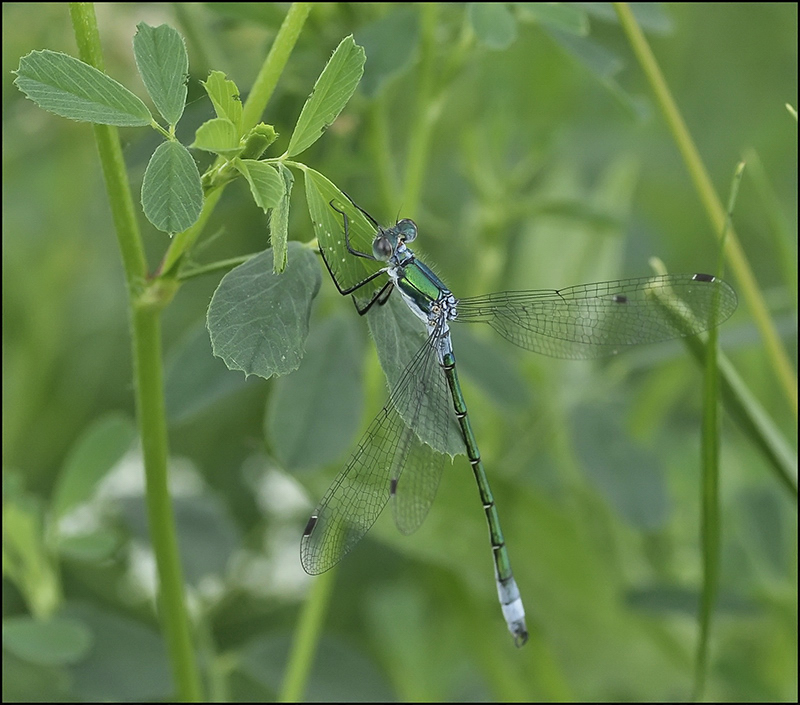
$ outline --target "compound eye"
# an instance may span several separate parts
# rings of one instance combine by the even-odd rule
[[[388,261],[391,257],[393,253],[393,246],[389,239],[384,235],[377,235],[373,242],[373,254],[375,258],[381,261]]]
[[[417,237],[417,227],[413,220],[409,219],[402,219],[394,226],[402,238],[404,242],[411,242]]]

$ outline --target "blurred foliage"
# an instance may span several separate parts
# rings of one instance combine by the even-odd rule
[[[399,535],[387,514],[339,568],[323,635],[304,695],[315,700],[676,700],[690,694],[701,566],[699,550],[699,371],[677,342],[590,364],[528,357],[480,331],[455,339],[463,359],[465,395],[497,500],[532,634],[529,645],[516,651],[498,613],[485,525],[468,464],[462,455],[448,468],[426,524],[412,538]],[[419,249],[453,290],[463,296],[504,289],[547,288],[649,273],[647,258],[657,254],[672,272],[714,271],[716,241],[609,6],[588,3],[539,9],[536,4],[426,6],[336,3],[315,5],[264,117],[280,133],[276,154],[286,149],[297,115],[330,53],[351,32],[367,52],[363,84],[337,121],[302,157],[384,223],[412,216],[420,226]],[[90,127],[39,110],[11,84],[20,58],[35,48],[77,53],[64,6],[3,4],[3,230],[4,700],[135,700],[172,698],[154,606],[154,572],[147,536],[140,455],[128,439],[134,414],[125,286]],[[300,569],[297,545],[308,514],[385,398],[385,383],[361,321],[342,323],[355,315],[324,272],[304,362],[296,374],[309,385],[330,380],[336,360],[356,391],[329,390],[348,414],[329,404],[330,427],[309,415],[309,396],[291,377],[266,382],[226,370],[199,329],[220,276],[199,277],[185,284],[163,316],[173,484],[181,544],[210,698],[274,700],[281,688],[289,645],[310,580]],[[796,124],[783,105],[797,106],[797,6],[793,4],[643,5],[639,18],[722,197],[743,154],[756,155],[760,169],[745,174],[733,220],[785,340],[796,358]],[[722,454],[722,572],[707,697],[716,700],[797,700],[797,506],[768,472],[768,463],[730,420],[724,419]],[[182,141],[214,113],[199,82],[221,69],[246,93],[287,9],[286,3],[195,5],[107,4],[96,6],[108,73],[143,97],[130,47],[137,23],[170,23],[188,40],[190,81]],[[262,250],[268,246],[267,219],[241,183],[227,190],[194,257],[201,264]],[[794,443],[796,429],[747,313],[742,307],[721,331],[721,345],[773,420]],[[144,129],[120,132],[135,193],[159,138]],[[300,183],[294,186],[288,223],[290,240],[313,240]],[[90,498],[67,481],[79,460],[105,479]],[[152,270],[168,244],[139,214]],[[194,153],[202,172],[210,157]]]

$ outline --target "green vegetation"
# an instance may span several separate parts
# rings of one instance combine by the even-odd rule
[[[797,696],[796,207],[797,5],[626,5],[297,3],[282,5],[102,5],[38,5],[4,4],[3,466],[4,698],[10,700],[676,700],[795,700]],[[448,466],[424,527],[410,537],[397,533],[387,512],[337,570],[311,580],[299,565],[303,523],[386,397],[386,381],[367,330],[382,349],[393,340],[389,305],[365,323],[336,291],[316,252],[319,246],[341,260],[341,219],[328,202],[347,203],[343,190],[386,225],[409,216],[420,226],[417,248],[459,296],[648,275],[654,257],[670,272],[722,272],[741,297],[739,309],[719,332],[717,364],[699,341],[646,346],[601,362],[563,361],[522,354],[490,333],[453,331],[463,385],[527,610],[530,643],[516,650],[498,613],[480,502],[464,455]],[[348,205],[356,247],[369,248],[370,224]],[[729,228],[724,206],[738,162],[746,162]],[[357,278],[365,264],[347,256],[334,266]]]

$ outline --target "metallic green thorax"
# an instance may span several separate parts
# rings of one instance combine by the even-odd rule
[[[431,315],[431,304],[450,292],[441,280],[423,263],[414,259],[397,269],[395,282],[401,293],[408,302],[412,304],[412,310],[415,308],[422,311],[427,315]]]

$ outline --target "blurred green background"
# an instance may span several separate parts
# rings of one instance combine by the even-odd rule
[[[387,513],[335,572],[328,614],[305,696],[315,700],[681,700],[691,694],[702,564],[700,549],[700,371],[679,342],[653,346],[597,363],[548,360],[511,348],[486,329],[455,337],[467,402],[496,498],[532,635],[526,648],[515,650],[498,611],[484,519],[468,463],[462,455],[446,471],[430,516],[415,536],[400,536]],[[337,3],[314,6],[263,119],[282,134],[270,157],[284,150],[299,110],[333,49],[349,33],[367,50],[367,68],[361,86],[341,116],[303,158],[384,223],[412,216],[421,227],[417,249],[458,296],[506,289],[551,288],[650,273],[649,257],[660,257],[670,272],[717,271],[717,244],[688,176],[609,5],[574,4],[589,20],[589,35],[571,33],[523,3],[511,5],[515,27],[470,39],[465,5],[438,5],[433,45],[419,47],[419,5]],[[77,55],[65,5],[3,3],[3,236],[4,700],[168,700],[173,693],[153,603],[154,572],[147,536],[141,463],[133,436],[133,390],[124,280],[91,128],[44,113],[11,84],[20,56],[42,47]],[[299,567],[298,544],[306,518],[385,399],[385,383],[365,327],[324,273],[301,373],[325,389],[326,376],[347,380],[346,389],[308,410],[293,378],[246,381],[211,355],[204,317],[219,274],[187,282],[163,315],[173,486],[184,563],[209,698],[272,701],[279,691],[300,608],[313,581]],[[783,105],[797,106],[797,5],[760,3],[651,5],[639,17],[723,202],[739,159],[748,161],[734,216],[735,227],[780,331],[796,362],[797,123]],[[721,700],[797,700],[797,505],[748,438],[722,414],[722,564],[706,697]],[[96,7],[108,73],[144,98],[130,46],[137,22],[169,23],[186,36],[190,59],[189,104],[178,135],[186,143],[213,111],[199,84],[212,68],[225,71],[246,94],[289,6],[288,4],[103,4]],[[741,307],[721,330],[721,345],[773,421],[796,449],[796,421],[771,371],[748,309]],[[263,250],[269,245],[266,219],[239,181],[225,192],[195,258],[201,263]],[[87,461],[107,475],[93,500],[55,524],[60,478]],[[122,129],[125,157],[136,199],[147,160],[160,139],[152,130]],[[49,650],[21,638],[29,614],[69,617]],[[290,219],[290,238],[306,242],[313,238],[299,178]],[[152,270],[168,242],[139,217]],[[409,154],[422,156],[420,189],[408,191],[404,175]],[[433,117],[429,143],[420,152],[414,117],[422,110]],[[420,51],[434,55],[432,75],[418,72]],[[6,570],[8,556],[27,571],[24,580]]]

